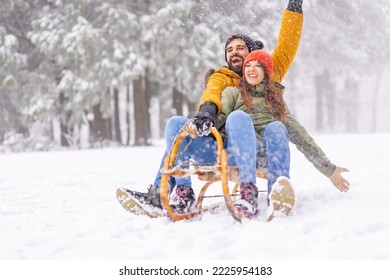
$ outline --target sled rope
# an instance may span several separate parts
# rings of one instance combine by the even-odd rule
[[[194,139],[191,138],[191,139],[185,147],[176,157],[177,160],[188,148],[192,143]]]
[[[179,137],[179,135],[181,135],[184,131],[185,126],[186,126],[190,123],[188,122],[192,122],[192,120],[187,121],[186,123],[179,131],[176,135],[175,139],[174,139],[173,143],[176,143]],[[191,139],[182,151],[177,155],[176,154],[176,158],[175,160],[181,156],[188,148],[192,143],[194,139],[191,138]],[[172,145],[173,147],[173,144]]]
[[[177,141],[180,134],[184,133],[185,127],[194,121],[191,119],[189,120],[185,123],[185,124],[179,131],[175,138],[173,143],[175,143]],[[175,161],[185,152],[192,143],[194,139],[195,138],[191,138],[190,140],[183,150],[177,155],[176,156],[176,157]]]

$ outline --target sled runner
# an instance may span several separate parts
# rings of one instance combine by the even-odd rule
[[[154,207],[148,204],[143,202],[133,194],[136,192],[126,188],[118,188],[116,191],[116,196],[118,201],[125,210],[137,216],[142,215],[147,216],[151,218],[158,218],[166,216],[163,210],[157,207]],[[222,204],[214,204],[212,205],[208,205],[207,207],[203,207],[198,213],[203,212],[201,213],[208,212],[213,212],[217,210]]]
[[[243,217],[242,213],[239,212],[234,205],[235,197],[240,185],[239,178],[239,172],[237,167],[228,166],[228,157],[227,152],[223,147],[222,137],[215,127],[210,128],[210,132],[215,138],[217,142],[217,155],[215,164],[211,165],[199,165],[193,162],[189,163],[176,165],[175,161],[177,157],[178,150],[183,138],[189,135],[185,129],[181,129],[175,139],[172,145],[171,152],[166,156],[162,170],[161,188],[161,192],[160,196],[163,209],[167,212],[168,216],[174,221],[179,221],[184,219],[188,219],[203,212],[202,207],[202,203],[206,192],[213,183],[220,181],[222,186],[222,192],[225,204],[234,219],[240,221]],[[172,175],[176,178],[190,176],[192,175],[198,175],[198,179],[206,182],[200,191],[197,200],[197,211],[181,215],[176,214],[169,205],[169,179]],[[267,179],[266,173],[264,169],[258,169],[256,174],[258,178]],[[231,193],[230,192],[228,184],[229,181],[236,183]]]

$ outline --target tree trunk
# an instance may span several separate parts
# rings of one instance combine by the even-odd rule
[[[322,75],[317,75],[315,78],[316,98],[316,125],[315,123],[316,130],[321,131],[324,129],[324,112],[323,107],[324,109],[324,103],[323,84]]]
[[[146,128],[147,144],[150,144],[149,141],[151,137],[151,127],[150,120],[151,122],[150,113],[151,98],[153,94],[153,83],[148,77],[148,71],[149,73],[148,69],[146,72],[145,79],[145,113],[146,125],[145,123]]]
[[[174,110],[174,115],[177,115],[182,116],[183,114],[183,96],[179,90],[175,87],[173,89],[173,97],[172,95],[173,101],[172,107]]]
[[[316,91],[316,129],[320,131],[327,129],[335,129],[336,125],[336,104],[338,97],[335,91],[335,88],[331,81],[329,72],[326,68],[323,72],[315,77]]]
[[[113,140],[115,141],[114,137],[113,128],[113,119],[111,116],[104,119],[106,130],[105,128],[105,133],[103,137],[103,139]],[[107,90],[106,94],[108,95],[108,99],[111,100],[112,100],[110,88],[108,87],[107,86]]]
[[[188,101],[187,103],[188,105],[189,117],[192,118],[198,111],[198,103],[200,102],[192,102]]]
[[[336,128],[336,119],[337,111],[336,104],[340,97],[335,91],[335,88],[331,80],[330,75],[328,70],[325,70],[323,74],[322,82],[323,86],[322,90],[326,106],[325,119],[327,119],[327,124],[329,124],[324,127],[328,129],[335,130]]]
[[[126,88],[126,118],[127,132],[127,136],[126,143],[125,143],[127,146],[130,145],[131,133],[130,135],[131,131],[130,124],[131,126],[130,119],[130,84],[128,84]]]
[[[147,121],[145,117],[146,112],[145,98],[143,94],[143,86],[142,75],[139,78],[133,81],[134,108],[135,126],[135,140],[134,145],[138,146],[147,144],[147,140],[146,123]]]
[[[0,102],[0,143],[2,143],[4,139],[4,135],[8,132],[14,130],[18,133],[21,133],[26,136],[28,135],[28,129],[22,122],[23,118],[20,112],[16,109],[15,105],[11,101],[10,93],[5,89],[0,89],[0,97],[1,95]]]
[[[160,93],[158,96],[159,102],[159,111],[160,113],[159,118],[160,136],[160,137],[164,137],[165,131],[165,126],[168,119],[172,114],[171,113],[171,105],[167,106],[167,103],[171,103],[166,101],[172,99],[168,96],[167,96],[161,92]]]
[[[107,124],[105,120],[103,118],[102,114],[100,110],[100,104],[96,104],[98,105],[93,106],[93,113],[94,117],[92,121],[90,123],[90,133],[91,137],[90,138],[92,142],[97,142],[101,141],[106,138],[107,132]]]
[[[61,109],[61,114],[62,118],[60,120],[60,130],[61,136],[60,141],[60,145],[65,147],[69,147],[70,145],[69,141],[71,132],[67,124],[68,118],[68,113],[64,111],[65,97],[63,93],[61,92],[59,96],[60,107]]]
[[[377,131],[378,126],[377,119],[377,108],[380,91],[380,88],[382,77],[384,73],[384,67],[381,67],[381,70],[378,72],[380,73],[377,77],[375,85],[375,89],[373,93],[372,104],[372,117],[371,132],[373,132]]]
[[[345,97],[344,98],[344,102],[342,102],[343,106],[345,109],[345,118],[346,132],[357,132],[358,128],[358,121],[357,117],[359,113],[359,101],[358,96],[359,98],[359,93],[358,82],[353,78],[349,76],[345,81],[344,93]]]
[[[117,88],[114,88],[114,123],[115,141],[122,143],[122,140],[120,127],[120,123],[119,104],[119,92]]]
[[[113,132],[112,134],[111,118],[108,118],[104,119],[100,108],[100,103],[92,107],[94,117],[92,121],[90,121],[90,133],[91,137],[90,138],[92,142],[97,142],[105,140],[112,140],[112,138]],[[107,90],[107,94],[110,94],[110,91],[108,87]]]

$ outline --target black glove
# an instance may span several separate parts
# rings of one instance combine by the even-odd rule
[[[287,5],[287,10],[294,12],[300,13],[304,12],[302,10],[302,4],[303,0],[289,0],[288,7]]]
[[[210,102],[205,102],[201,107],[199,112],[194,116],[193,123],[196,126],[199,136],[208,135],[210,132],[209,128],[210,129],[215,123],[217,110],[217,106],[214,103]]]

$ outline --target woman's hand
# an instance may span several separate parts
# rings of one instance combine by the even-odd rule
[[[336,168],[334,172],[330,178],[331,182],[342,192],[346,192],[349,191],[350,183],[340,174],[343,172],[349,172],[349,170],[347,168],[336,166]]]

